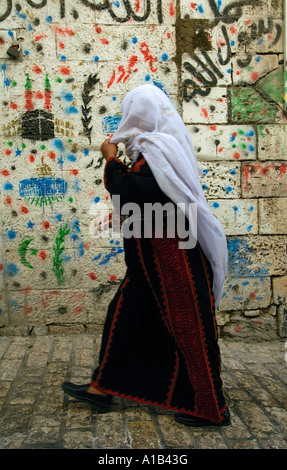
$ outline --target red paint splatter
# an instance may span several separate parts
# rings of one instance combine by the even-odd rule
[[[116,74],[114,70],[112,76],[107,85],[107,88],[111,88],[110,87],[113,83],[115,79]]]
[[[280,177],[282,177],[285,173],[286,175],[287,165],[287,164],[284,163],[280,165]]]
[[[69,171],[71,172],[70,173],[75,176],[78,175],[78,170],[74,169],[73,169]]]
[[[231,26],[230,30],[231,34],[235,34],[236,32],[236,28],[233,26]]]
[[[136,12],[139,12],[140,8],[140,0],[136,0]]]
[[[203,112],[205,118],[209,117],[208,116],[208,113],[206,109],[204,108],[202,108],[202,112]]]
[[[74,313],[75,315],[80,313],[83,309],[83,308],[84,307],[81,306],[77,307],[74,311]]]
[[[29,211],[27,207],[23,206],[22,205],[20,209],[23,214],[27,214]]]
[[[2,170],[2,172],[1,172],[3,176],[7,177],[8,176],[10,175],[9,171],[5,169],[6,170]]]
[[[65,44],[62,42],[60,42],[59,45],[60,48],[63,49],[65,48]]]
[[[5,44],[5,40],[2,38],[0,38],[0,44],[3,44],[1,45]]]
[[[11,155],[11,153],[12,153],[10,149],[6,149],[5,152],[6,155]]]
[[[9,197],[8,196],[5,200],[6,204],[11,204],[12,203],[12,199]]]
[[[0,271],[3,271],[3,264],[0,264]]]
[[[240,75],[240,71],[237,71],[236,74],[237,75],[239,76]]]
[[[35,160],[35,159],[34,155],[31,154],[29,157],[29,160],[32,164]]]
[[[169,7],[169,12],[170,16],[174,16],[175,14],[174,3],[172,0]]]
[[[256,293],[254,292],[252,292],[251,295],[250,294],[252,300],[256,300]]]
[[[251,75],[251,77],[253,81],[257,81],[259,77],[259,74],[257,72],[253,72]]]
[[[220,153],[224,150],[223,146],[222,148],[221,146],[218,151]]]
[[[32,68],[33,71],[37,74],[41,74],[42,72],[42,70],[39,65],[35,64]]]
[[[105,44],[109,44],[109,41],[105,38],[101,38],[100,41],[101,43],[107,45]]]
[[[39,253],[39,255],[43,261],[44,260],[46,259],[46,252],[43,250],[42,249]]]
[[[93,280],[95,280],[97,277],[95,273],[94,272],[90,272],[89,277]]]
[[[171,38],[171,34],[168,32],[166,35],[169,40]]]
[[[239,158],[240,160],[240,156],[241,156],[239,152],[234,152],[233,157],[234,158],[238,160]]]
[[[50,227],[50,223],[48,221],[44,221],[42,224],[45,229],[49,229]]]
[[[150,64],[150,69],[152,72],[156,72],[157,71],[157,67],[155,68],[153,63],[158,61],[157,60],[156,56],[155,59],[149,52],[149,48],[147,44],[148,43],[143,42],[140,46],[140,51],[144,56],[145,61],[148,61]]]
[[[249,25],[251,23],[251,19],[250,19],[244,22],[246,23],[244,24]]]
[[[10,104],[10,108],[15,110],[18,109],[18,105],[16,103],[12,102]]]
[[[43,93],[41,91],[37,91],[34,96],[35,96],[35,98],[39,99],[43,99],[44,97]]]
[[[116,281],[117,278],[116,275],[111,275],[110,277],[110,281]]]
[[[53,152],[51,150],[48,154],[49,158],[53,160],[55,160],[56,156],[57,155]]]
[[[96,24],[95,28],[97,33],[100,34],[102,31],[102,29],[98,26]]]
[[[71,71],[69,67],[68,67],[63,66],[59,67],[60,74],[61,73],[64,75],[70,75]]]
[[[26,295],[30,294],[31,290],[32,289],[28,286],[23,289],[23,293]]]
[[[196,6],[192,1],[190,5],[191,7],[191,8],[195,9],[196,7]]]
[[[68,28],[63,29],[61,28],[56,27],[54,28],[55,32],[57,32],[61,35],[65,36],[66,35],[72,36],[76,33],[74,31]]]
[[[235,329],[236,331],[240,333],[241,331],[242,333],[242,327],[241,326],[237,326]]]
[[[211,127],[210,125],[210,130],[215,131],[216,131],[217,127],[216,125],[212,125]]]

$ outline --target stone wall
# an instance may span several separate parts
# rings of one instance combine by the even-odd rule
[[[229,272],[217,317],[221,335],[259,340],[287,337],[287,277],[286,273],[287,193],[287,150],[286,117],[284,113],[284,31],[282,0],[200,0],[196,3],[185,0],[127,0],[107,1],[84,0],[2,0],[0,6],[0,77],[2,118],[0,127],[1,227],[0,270],[0,334],[35,334],[101,330],[107,306],[125,273],[122,239],[93,237],[90,232],[100,204],[112,204],[103,184],[103,163],[99,144],[117,128],[120,117],[120,102],[127,91],[142,83],[154,83],[167,93],[183,117],[192,138],[203,173],[202,184],[212,211],[222,223],[228,236],[229,256]],[[6,50],[16,41],[20,44],[19,60],[10,59]]]

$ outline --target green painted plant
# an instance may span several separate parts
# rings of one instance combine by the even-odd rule
[[[64,245],[64,240],[66,236],[70,231],[67,224],[66,223],[65,227],[59,229],[58,233],[55,240],[55,244],[53,247],[54,254],[53,263],[53,271],[58,281],[58,285],[62,285],[64,281],[64,271],[62,254],[65,248]]]

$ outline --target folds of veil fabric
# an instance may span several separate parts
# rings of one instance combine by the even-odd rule
[[[197,239],[210,263],[214,274],[213,285],[215,307],[217,307],[222,296],[227,269],[227,247],[226,238],[222,227],[218,220],[211,212],[204,195],[200,181],[197,161],[190,136],[179,114],[173,106],[167,95],[156,86],[152,85],[141,85],[130,92],[125,96],[121,104],[122,119],[117,130],[111,139],[111,142],[125,144],[127,156],[133,161],[137,159],[140,153],[144,156],[161,190],[176,204],[184,204],[187,208],[189,203],[197,203]],[[185,216],[190,217],[187,211]]]

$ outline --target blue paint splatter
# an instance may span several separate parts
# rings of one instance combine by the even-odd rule
[[[96,56],[92,59],[96,62],[99,61],[99,56]]]
[[[27,56],[29,55],[29,51],[28,50],[24,50],[24,55]]]
[[[13,190],[13,185],[12,183],[8,183],[8,182],[4,184],[4,189],[5,191],[9,191]]]
[[[89,149],[85,148],[83,151],[85,156],[88,156],[89,154]]]
[[[30,24],[28,24],[28,31],[33,31],[33,26]]]
[[[19,269],[16,264],[12,263],[8,263],[10,264],[5,265],[4,269],[6,274],[11,275],[9,276],[14,276],[18,274],[19,273]]]
[[[77,114],[78,112],[77,108],[73,107],[75,106],[69,106],[71,107],[67,108],[65,112],[67,113],[65,114]]]
[[[250,206],[249,211],[251,211],[251,213],[254,209],[254,207],[252,206]]]
[[[72,161],[70,162],[75,162],[77,159],[78,158],[74,155],[70,154],[68,155],[67,156],[67,160]]]
[[[72,94],[68,92],[64,91],[61,93],[61,97],[65,100],[69,102],[72,102],[74,98],[73,94]]]
[[[26,19],[27,17],[25,14],[21,13],[16,10],[15,9],[15,14],[22,19]]]
[[[138,41],[139,40],[135,37],[134,38],[133,36],[132,41],[135,45]]]
[[[203,186],[202,184],[202,189],[205,190],[209,189],[208,188],[208,186],[204,184]]]
[[[7,233],[7,237],[12,240],[13,239],[17,238],[16,237],[16,232],[13,230],[8,230]]]
[[[226,186],[226,192],[231,192],[232,191],[232,187],[228,186],[227,188]]]
[[[234,46],[235,45],[235,41],[233,40],[230,42],[231,46]]]
[[[200,13],[204,13],[204,9],[203,9],[202,5],[200,5],[198,6],[198,10]]]
[[[46,19],[47,22],[50,23],[53,21],[53,17],[52,16],[48,16]]]
[[[219,203],[215,202],[211,205],[215,208],[217,208],[221,205]]]
[[[229,172],[233,175],[237,174],[237,170],[235,169],[234,169]]]
[[[64,147],[62,141],[58,139],[55,139],[53,143],[56,148],[60,150],[64,151]]]
[[[168,54],[167,53],[163,53],[161,57],[161,58],[163,61],[167,61],[168,59]]]
[[[151,77],[148,75],[145,76],[145,81],[149,81]]]
[[[94,197],[94,202],[97,203],[100,201],[100,197],[99,196],[95,198]]]
[[[238,207],[236,206],[234,206],[233,209],[234,211],[238,211]]]
[[[269,269],[270,263],[266,263],[257,267],[252,268],[253,261],[252,260],[252,254],[256,254],[256,251],[249,244],[247,239],[241,238],[234,238],[232,239],[228,239],[228,251],[229,255],[228,268],[229,275],[233,277],[240,277],[244,276],[249,277],[262,277],[260,278],[268,277],[269,273]]]
[[[252,152],[256,149],[253,147],[255,146],[249,145],[248,149]]]
[[[261,60],[261,57],[259,56],[257,56],[255,60],[258,62],[262,61]]]
[[[255,134],[256,133],[252,130],[244,135],[248,136],[246,137],[253,137]]]
[[[60,58],[61,60],[65,60],[68,58],[64,55],[61,55]]]
[[[254,225],[250,225],[247,227],[247,231],[250,232],[252,230],[253,226]]]

